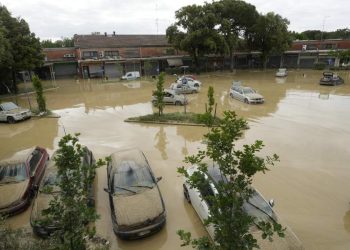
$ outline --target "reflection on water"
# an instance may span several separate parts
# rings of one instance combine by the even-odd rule
[[[344,226],[345,230],[350,233],[350,210],[348,211],[347,211],[343,218]]]
[[[336,248],[349,249],[349,211],[344,215],[344,208],[349,202],[350,177],[349,164],[350,147],[346,147],[350,140],[350,78],[348,72],[340,72],[346,83],[337,87],[318,85],[322,72],[318,71],[301,70],[291,71],[283,83],[276,82],[275,71],[237,71],[233,74],[229,73],[211,75],[203,74],[198,77],[203,84],[199,94],[188,95],[189,103],[187,112],[204,112],[207,95],[208,86],[212,85],[215,91],[214,95],[217,103],[217,113],[220,117],[224,110],[232,110],[249,121],[250,129],[246,131],[241,141],[237,142],[238,146],[261,138],[266,146],[262,153],[266,154],[277,153],[281,159],[279,165],[265,175],[255,177],[254,184],[267,198],[274,197],[276,202],[276,211],[301,239],[307,249],[325,249]],[[12,125],[0,122],[0,158],[6,158],[18,151],[36,145],[42,146],[52,150],[57,148],[58,138],[64,134],[62,127],[69,133],[81,132],[80,142],[91,148],[97,158],[102,158],[120,149],[135,147],[140,148],[145,154],[156,176],[163,176],[162,180],[159,184],[167,210],[167,223],[164,229],[151,237],[138,241],[120,241],[113,233],[107,195],[103,190],[106,185],[106,166],[98,169],[96,181],[96,208],[101,217],[96,223],[97,233],[110,241],[113,249],[178,249],[181,243],[175,231],[182,228],[191,231],[194,237],[206,234],[203,226],[190,205],[184,202],[182,191],[183,179],[178,176],[176,169],[184,164],[183,160],[186,155],[194,154],[205,146],[201,142],[203,135],[209,130],[205,127],[167,126],[127,123],[123,122],[127,117],[144,115],[156,111],[150,102],[152,91],[155,87],[155,82],[145,81],[125,86],[123,82],[107,83],[92,80],[78,82],[73,81],[56,81],[59,88],[45,93],[48,108],[61,115],[61,119],[33,119]],[[244,85],[252,87],[265,97],[266,102],[262,105],[249,105],[228,97],[228,91],[233,80],[241,80]],[[30,208],[25,212],[9,219],[9,223],[16,227],[24,226],[29,227]],[[164,112],[183,112],[183,107],[167,105]],[[26,98],[22,96],[17,98],[21,106],[27,107]],[[173,80],[173,76],[168,76],[165,82],[166,88]],[[31,96],[32,103],[35,103],[35,97]]]

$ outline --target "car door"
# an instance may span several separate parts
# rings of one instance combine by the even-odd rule
[[[171,94],[167,92],[165,92],[163,101],[165,102],[163,103],[171,103],[171,99],[170,98]]]

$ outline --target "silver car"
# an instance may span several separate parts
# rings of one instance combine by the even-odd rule
[[[198,93],[198,88],[191,86],[187,84],[177,83],[172,83],[170,87],[170,89],[174,90],[176,94],[191,94]]]
[[[0,103],[0,121],[6,121],[9,123],[14,123],[20,120],[28,119],[31,118],[32,113],[31,112],[29,109],[24,109],[11,102]]]
[[[265,103],[264,102],[264,97],[256,92],[255,90],[249,87],[245,87],[238,85],[233,84],[231,88],[230,89],[230,95],[231,97],[246,103],[249,104]]]
[[[164,99],[163,99],[165,104],[183,105],[189,104],[187,99],[184,95],[180,95],[178,94],[173,90],[165,89],[164,92]],[[152,103],[155,104],[156,102],[156,96],[153,95],[152,98]]]

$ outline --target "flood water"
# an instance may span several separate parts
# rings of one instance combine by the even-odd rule
[[[240,116],[248,120],[250,126],[237,146],[261,139],[266,146],[263,151],[264,155],[275,153],[280,156],[281,161],[267,173],[256,176],[253,184],[267,199],[275,198],[275,209],[283,223],[291,227],[307,249],[350,249],[350,149],[348,145],[350,141],[350,76],[348,72],[341,72],[346,84],[338,86],[320,86],[318,82],[322,71],[290,71],[287,79],[276,79],[273,72],[238,71],[234,73],[216,73],[199,75],[198,79],[204,84],[199,94],[189,95],[189,103],[187,110],[193,112],[204,112],[208,85],[214,86],[218,115],[224,110],[234,110]],[[182,192],[183,179],[176,173],[176,168],[183,165],[182,161],[186,155],[196,153],[203,145],[200,140],[207,129],[199,127],[148,125],[122,122],[127,118],[155,112],[150,102],[150,97],[155,85],[153,81],[104,83],[96,81],[82,81],[77,84],[74,80],[56,81],[59,88],[45,93],[48,108],[62,117],[58,119],[53,118],[33,119],[12,125],[0,122],[0,159],[12,156],[15,152],[37,145],[47,148],[51,154],[56,149],[60,137],[66,133],[81,132],[80,141],[92,150],[96,158],[102,158],[119,149],[137,147],[144,152],[156,176],[164,177],[159,184],[167,210],[167,223],[164,229],[151,237],[135,241],[121,241],[114,235],[110,218],[108,195],[102,190],[106,186],[106,167],[99,168],[96,180],[96,208],[101,218],[96,222],[97,234],[108,239],[111,243],[112,249],[179,249],[181,243],[175,232],[179,229],[190,230],[195,237],[206,234],[205,230],[192,207],[185,202]],[[244,84],[254,88],[265,97],[266,102],[262,105],[249,105],[230,98],[228,93],[232,80],[241,80]],[[8,223],[14,227],[29,227],[30,208],[25,213],[9,218]],[[183,107],[173,106],[166,106],[165,112],[183,111]],[[20,105],[27,107],[27,98],[21,95],[18,99]],[[166,87],[170,85],[174,77],[168,76],[166,80]],[[36,98],[31,97],[34,104]]]

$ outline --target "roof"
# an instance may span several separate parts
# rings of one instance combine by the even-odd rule
[[[13,165],[13,164],[22,163],[26,162],[26,161],[31,154],[32,154],[36,147],[32,147],[32,148],[27,149],[16,153],[15,155],[10,158],[6,159],[0,161],[0,166]]]
[[[75,47],[80,48],[109,48],[128,47],[153,46],[151,47],[162,46],[170,46],[165,35],[117,35],[113,36],[97,35],[74,35],[74,43]]]

